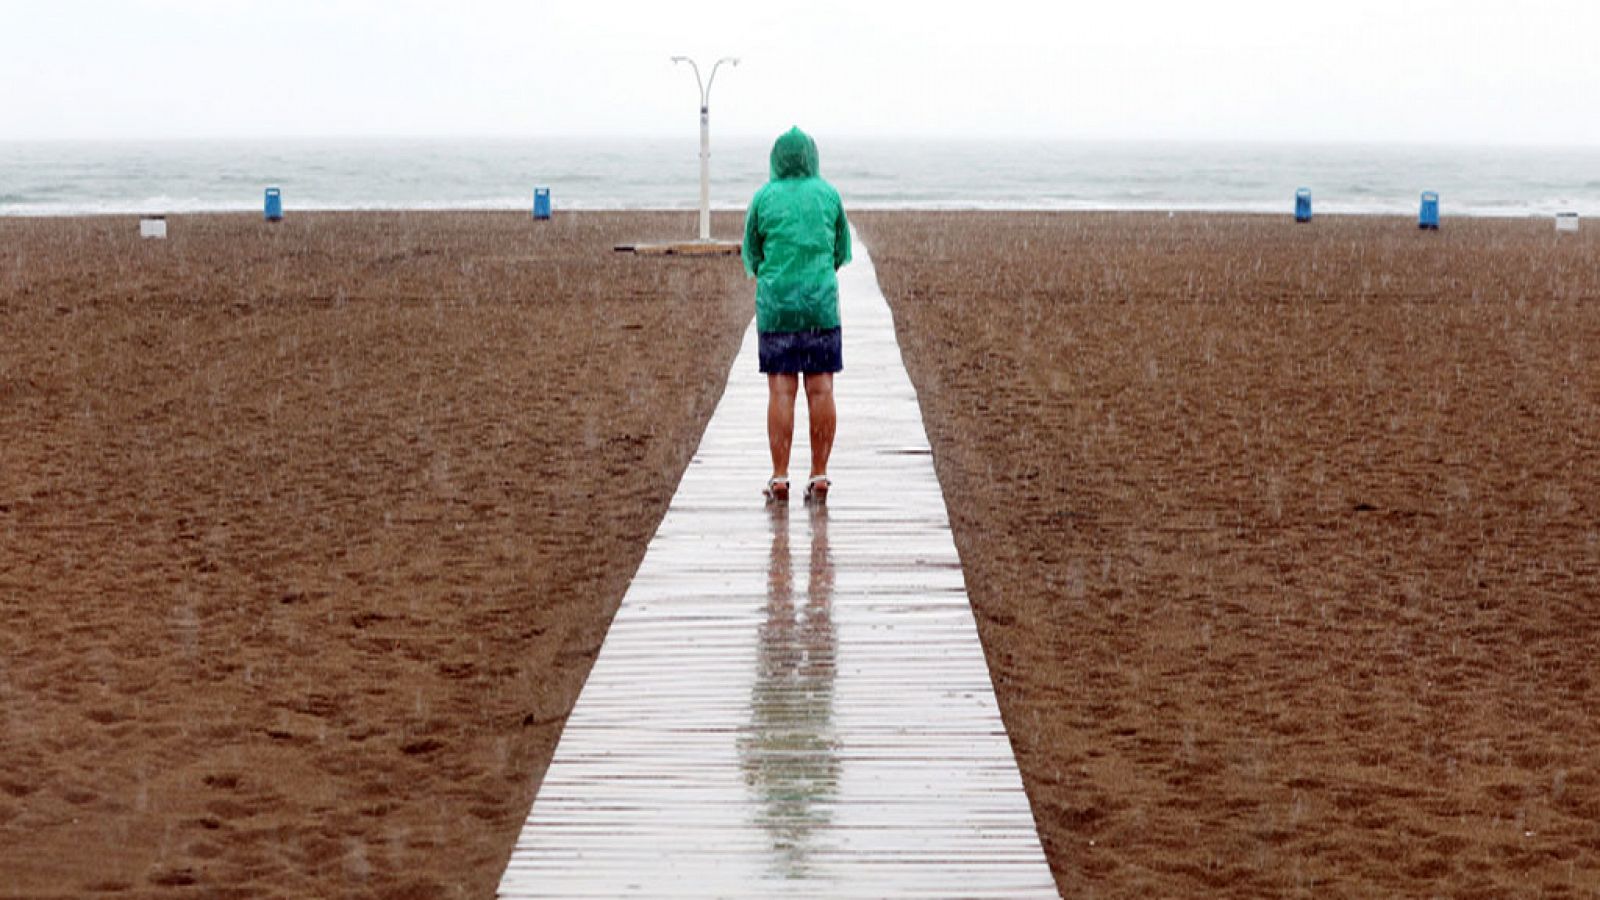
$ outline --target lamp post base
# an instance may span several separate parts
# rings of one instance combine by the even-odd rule
[[[728,256],[737,255],[741,252],[742,244],[738,242],[707,240],[703,241],[658,243],[623,244],[615,245],[614,250],[618,252],[626,252],[644,256]]]

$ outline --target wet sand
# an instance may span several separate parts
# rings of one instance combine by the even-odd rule
[[[735,259],[643,259],[613,254],[613,243],[693,234],[692,214],[562,215],[542,226],[522,214],[300,214],[271,229],[254,216],[174,217],[168,242],[139,242],[134,219],[0,220],[0,773],[0,896],[137,897],[491,896],[568,710],[716,401],[750,311],[750,290]],[[717,227],[736,234],[737,215]]]
[[[1285,217],[1047,214],[857,215],[876,262],[921,400],[993,677],[1056,878],[1064,896],[1594,896],[1600,880],[1600,414],[1600,231],[1558,239],[1549,221],[1459,221],[1431,235],[1400,219],[1328,218],[1297,228]]]

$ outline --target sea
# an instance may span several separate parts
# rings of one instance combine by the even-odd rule
[[[1415,214],[1423,190],[1437,191],[1444,215],[1542,217],[1567,212],[1600,216],[1600,147],[1562,148],[1333,144],[1126,143],[1065,141],[841,138],[821,140],[822,174],[838,187],[849,209],[1113,210],[1291,212],[1297,188],[1311,188],[1317,213]],[[412,139],[113,142],[0,142],[0,216],[35,216],[259,210],[266,186],[282,188],[285,210],[531,209],[533,190],[547,187],[556,210],[696,209],[699,185],[699,140],[691,139]],[[719,209],[742,209],[767,176],[768,141],[733,137],[712,142],[712,205]]]

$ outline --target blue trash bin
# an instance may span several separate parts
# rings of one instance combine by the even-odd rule
[[[276,187],[270,187],[265,190],[264,218],[268,222],[280,222],[283,218],[283,213],[281,195],[281,190]]]
[[[1296,192],[1295,219],[1297,223],[1309,223],[1312,219],[1312,191],[1308,188],[1301,188]]]
[[[551,209],[550,188],[536,188],[534,194],[533,217],[537,220],[547,220],[551,218]]]
[[[1419,221],[1419,228],[1425,230],[1438,230],[1440,226],[1440,208],[1439,195],[1432,191],[1427,191],[1422,194]]]

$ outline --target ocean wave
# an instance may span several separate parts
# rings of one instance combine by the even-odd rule
[[[1292,212],[1295,188],[1312,187],[1317,213],[1414,215],[1422,188],[1441,191],[1446,216],[1542,216],[1566,211],[1600,215],[1600,150],[1575,154],[1534,151],[1344,147],[1097,145],[1038,142],[918,142],[910,151],[903,142],[839,140],[825,146],[824,169],[851,209]],[[260,211],[265,186],[283,187],[285,211],[364,210],[530,210],[534,185],[551,187],[555,210],[689,210],[697,206],[698,148],[691,142],[596,141],[498,142],[306,142],[262,148],[240,143],[175,144],[133,149],[87,145],[71,150],[0,144],[0,170],[5,177],[0,216],[84,215]],[[713,205],[720,211],[739,211],[766,179],[766,143],[736,140],[718,144],[713,173]]]

